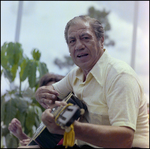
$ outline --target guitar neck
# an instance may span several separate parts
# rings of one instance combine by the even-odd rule
[[[35,141],[35,140],[41,133],[46,127],[42,121],[39,126],[31,139],[28,145],[33,141]]]

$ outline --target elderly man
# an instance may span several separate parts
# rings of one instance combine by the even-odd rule
[[[116,147],[123,148],[139,147],[143,148],[149,147],[149,129],[147,111],[147,103],[144,95],[142,86],[134,70],[124,62],[111,57],[106,49],[103,49],[104,41],[104,30],[100,22],[97,20],[88,16],[78,16],[68,22],[65,29],[65,37],[72,59],[77,66],[67,76],[57,83],[50,86],[40,87],[36,93],[36,98],[38,102],[53,105],[59,99],[63,99],[69,92],[73,92],[79,99],[84,101],[88,108],[89,114],[86,122],[75,121],[74,124],[75,137],[77,141],[78,146],[82,148],[87,145],[91,147],[116,148]],[[64,129],[56,125],[53,114],[50,113],[51,109],[46,109],[43,114],[41,119],[51,133],[64,134]]]

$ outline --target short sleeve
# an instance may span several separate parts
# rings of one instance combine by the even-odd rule
[[[108,112],[111,125],[118,126],[126,126],[130,127],[135,130],[136,130],[136,125],[139,108],[140,100],[141,96],[141,92],[140,87],[137,81],[132,75],[126,74],[120,74],[114,78],[113,81],[108,83],[107,88],[106,98],[108,106]]]
[[[53,86],[56,91],[57,89],[57,91],[59,94],[59,98],[62,99],[68,95],[69,93],[73,91],[72,83],[73,79],[73,71],[72,71],[68,73],[63,79],[58,82],[53,84],[52,86]]]

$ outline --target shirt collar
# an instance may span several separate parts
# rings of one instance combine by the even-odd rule
[[[89,73],[91,73],[93,76],[101,86],[103,86],[105,79],[104,80],[105,76],[106,68],[107,62],[109,55],[106,49],[104,49],[104,52],[100,58],[94,66]],[[81,69],[82,68],[78,68],[76,74],[76,78],[77,78],[82,81],[83,81],[83,73]]]
[[[104,49],[104,52],[100,58],[95,65],[91,70],[90,72],[100,85],[103,86],[105,79],[104,80],[105,76],[106,68],[108,57],[108,53],[106,49]]]

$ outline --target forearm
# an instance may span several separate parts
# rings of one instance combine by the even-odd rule
[[[29,137],[24,133],[23,132],[21,136],[20,134],[19,140],[28,139],[30,139],[30,137]]]
[[[96,146],[107,148],[107,147],[111,148],[115,147],[123,148],[127,148],[132,147],[133,136],[133,132],[134,133],[132,129],[124,127],[112,126],[97,125],[86,123],[81,123],[76,121],[74,124],[75,134],[76,139],[78,139],[87,142]]]

